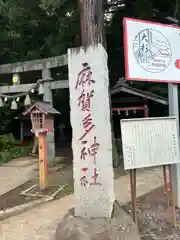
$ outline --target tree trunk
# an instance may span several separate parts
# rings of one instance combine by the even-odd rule
[[[81,42],[83,46],[87,47],[90,45],[92,45],[100,43],[106,48],[106,43],[104,31],[104,0],[79,0],[80,15],[81,31]],[[116,143],[114,135],[112,120],[111,116],[111,121],[112,139],[113,163],[114,167],[118,166],[120,161],[120,158],[117,150]],[[111,95],[109,91],[110,108],[111,106]]]
[[[100,43],[104,44],[104,13],[103,8],[104,0],[79,0],[80,12],[81,32],[81,39],[82,45],[86,47],[90,45],[94,45],[95,44]]]

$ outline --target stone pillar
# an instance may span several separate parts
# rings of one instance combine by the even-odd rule
[[[55,164],[55,147],[54,132],[50,132],[46,134],[47,148],[47,155],[48,165],[51,166]],[[46,101],[50,102],[53,106],[53,98],[52,91],[50,87],[51,70],[49,69],[43,69],[42,72],[42,79],[46,80],[49,79],[49,81],[44,82],[44,93],[43,100]]]
[[[114,189],[114,176],[112,162],[112,147],[111,128],[110,117],[109,94],[109,83],[107,61],[107,53],[101,44],[96,45],[92,45],[85,49],[83,47],[75,49],[68,49],[68,56],[69,81],[70,95],[71,119],[71,124],[73,132],[72,146],[73,152],[73,166],[74,184],[75,216],[79,216],[83,218],[110,218],[112,213],[115,196]]]

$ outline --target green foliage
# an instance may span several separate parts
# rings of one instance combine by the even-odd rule
[[[13,159],[22,157],[26,157],[28,156],[30,151],[32,147],[33,146],[16,146],[8,149],[0,150],[0,164],[9,162],[10,161]]]
[[[14,158],[24,157],[28,156],[30,151],[32,148],[33,147],[29,145],[27,146],[16,146],[10,149],[9,151],[11,155],[12,160]]]
[[[6,134],[4,135],[0,135],[0,151],[8,150],[13,147],[14,143],[15,145],[15,140],[12,134]]]
[[[0,164],[6,163],[10,161],[11,159],[12,161],[12,156],[9,150],[5,150],[1,152],[0,153]]]
[[[0,54],[0,64],[11,62],[29,60],[54,56],[66,53],[67,49],[70,47],[75,47],[80,45],[80,26],[78,0],[33,0],[29,1],[19,0],[0,0],[0,45],[1,49]],[[152,20],[157,18],[160,22],[166,15],[179,17],[180,7],[180,1],[174,0],[171,1],[167,0],[136,0],[132,1],[112,0],[110,1],[104,0],[105,6],[105,12],[110,13],[112,18],[108,21],[106,21],[106,31],[109,60],[109,66],[111,85],[114,85],[118,78],[124,76],[124,63],[123,40],[123,32],[122,21],[123,17],[132,17]],[[157,85],[149,90],[166,94],[167,90],[161,85]],[[0,132],[8,127],[11,123],[7,121],[0,124]],[[124,5],[119,4],[123,2]],[[137,86],[141,87],[141,84]]]
[[[29,153],[32,147],[32,146],[29,145],[25,146],[18,146],[16,145],[20,142],[15,140],[13,135],[11,134],[6,134],[4,135],[0,135],[0,163],[5,163],[13,159],[14,158],[16,158],[28,156]]]
[[[2,108],[0,108],[0,134],[3,134],[9,132],[8,130],[10,129],[12,125],[12,121],[13,119],[11,114],[10,107],[7,105],[6,105]]]
[[[16,0],[1,0],[0,3],[0,42],[1,46],[0,63],[28,60],[39,58],[49,57],[55,55],[59,55],[65,53],[68,47],[75,45],[78,43],[77,33],[79,32],[79,24],[77,20],[78,16],[75,10],[76,6],[76,2],[71,1],[49,0],[45,1],[35,0],[30,1]],[[71,12],[70,16],[66,15]]]
[[[32,146],[17,146],[13,147],[9,149],[5,149],[0,151],[0,164],[9,162],[10,161],[15,158],[25,157],[29,155],[30,149],[31,151]]]

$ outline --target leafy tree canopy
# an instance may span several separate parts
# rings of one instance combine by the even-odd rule
[[[0,64],[11,62],[29,60],[48,57],[66,53],[68,48],[78,46],[80,45],[80,30],[79,15],[78,0],[32,0],[28,1],[20,0],[0,0],[0,45],[1,49],[0,54]],[[164,16],[174,16],[179,19],[179,10],[180,0],[104,0],[105,12],[105,24],[107,40],[107,49],[109,57],[109,65],[111,84],[115,84],[118,78],[124,76],[124,64],[123,41],[123,34],[122,21],[123,17],[132,17],[153,20],[163,21]],[[158,85],[155,87],[151,84],[146,85],[146,87],[151,85],[152,90],[158,93],[166,94],[166,90]],[[139,84],[138,86],[145,88],[144,84]]]

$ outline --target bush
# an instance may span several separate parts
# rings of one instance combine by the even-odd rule
[[[13,135],[12,134],[11,132],[10,134],[0,135],[0,151],[7,150],[14,146],[15,142],[15,139]]]
[[[24,157],[29,155],[30,149],[31,151],[32,146],[28,145],[22,146],[20,146],[20,141],[16,141],[13,135],[11,134],[7,134],[3,135],[0,135],[0,163],[4,163],[8,162],[14,158]]]
[[[3,164],[1,163],[6,163],[10,161],[15,158],[25,157],[29,155],[30,149],[31,151],[32,146],[28,145],[29,146],[16,146],[12,148],[8,149],[4,149],[3,152],[1,149],[0,154],[0,163]]]
[[[26,146],[17,146],[10,149],[9,150],[9,151],[11,155],[12,159],[15,158],[23,157],[28,156],[30,151],[32,147],[33,146],[29,146],[30,145]]]
[[[10,152],[8,151],[10,150],[6,150],[2,152],[0,152],[0,163],[6,163],[10,161],[11,159],[12,161],[12,156]]]

